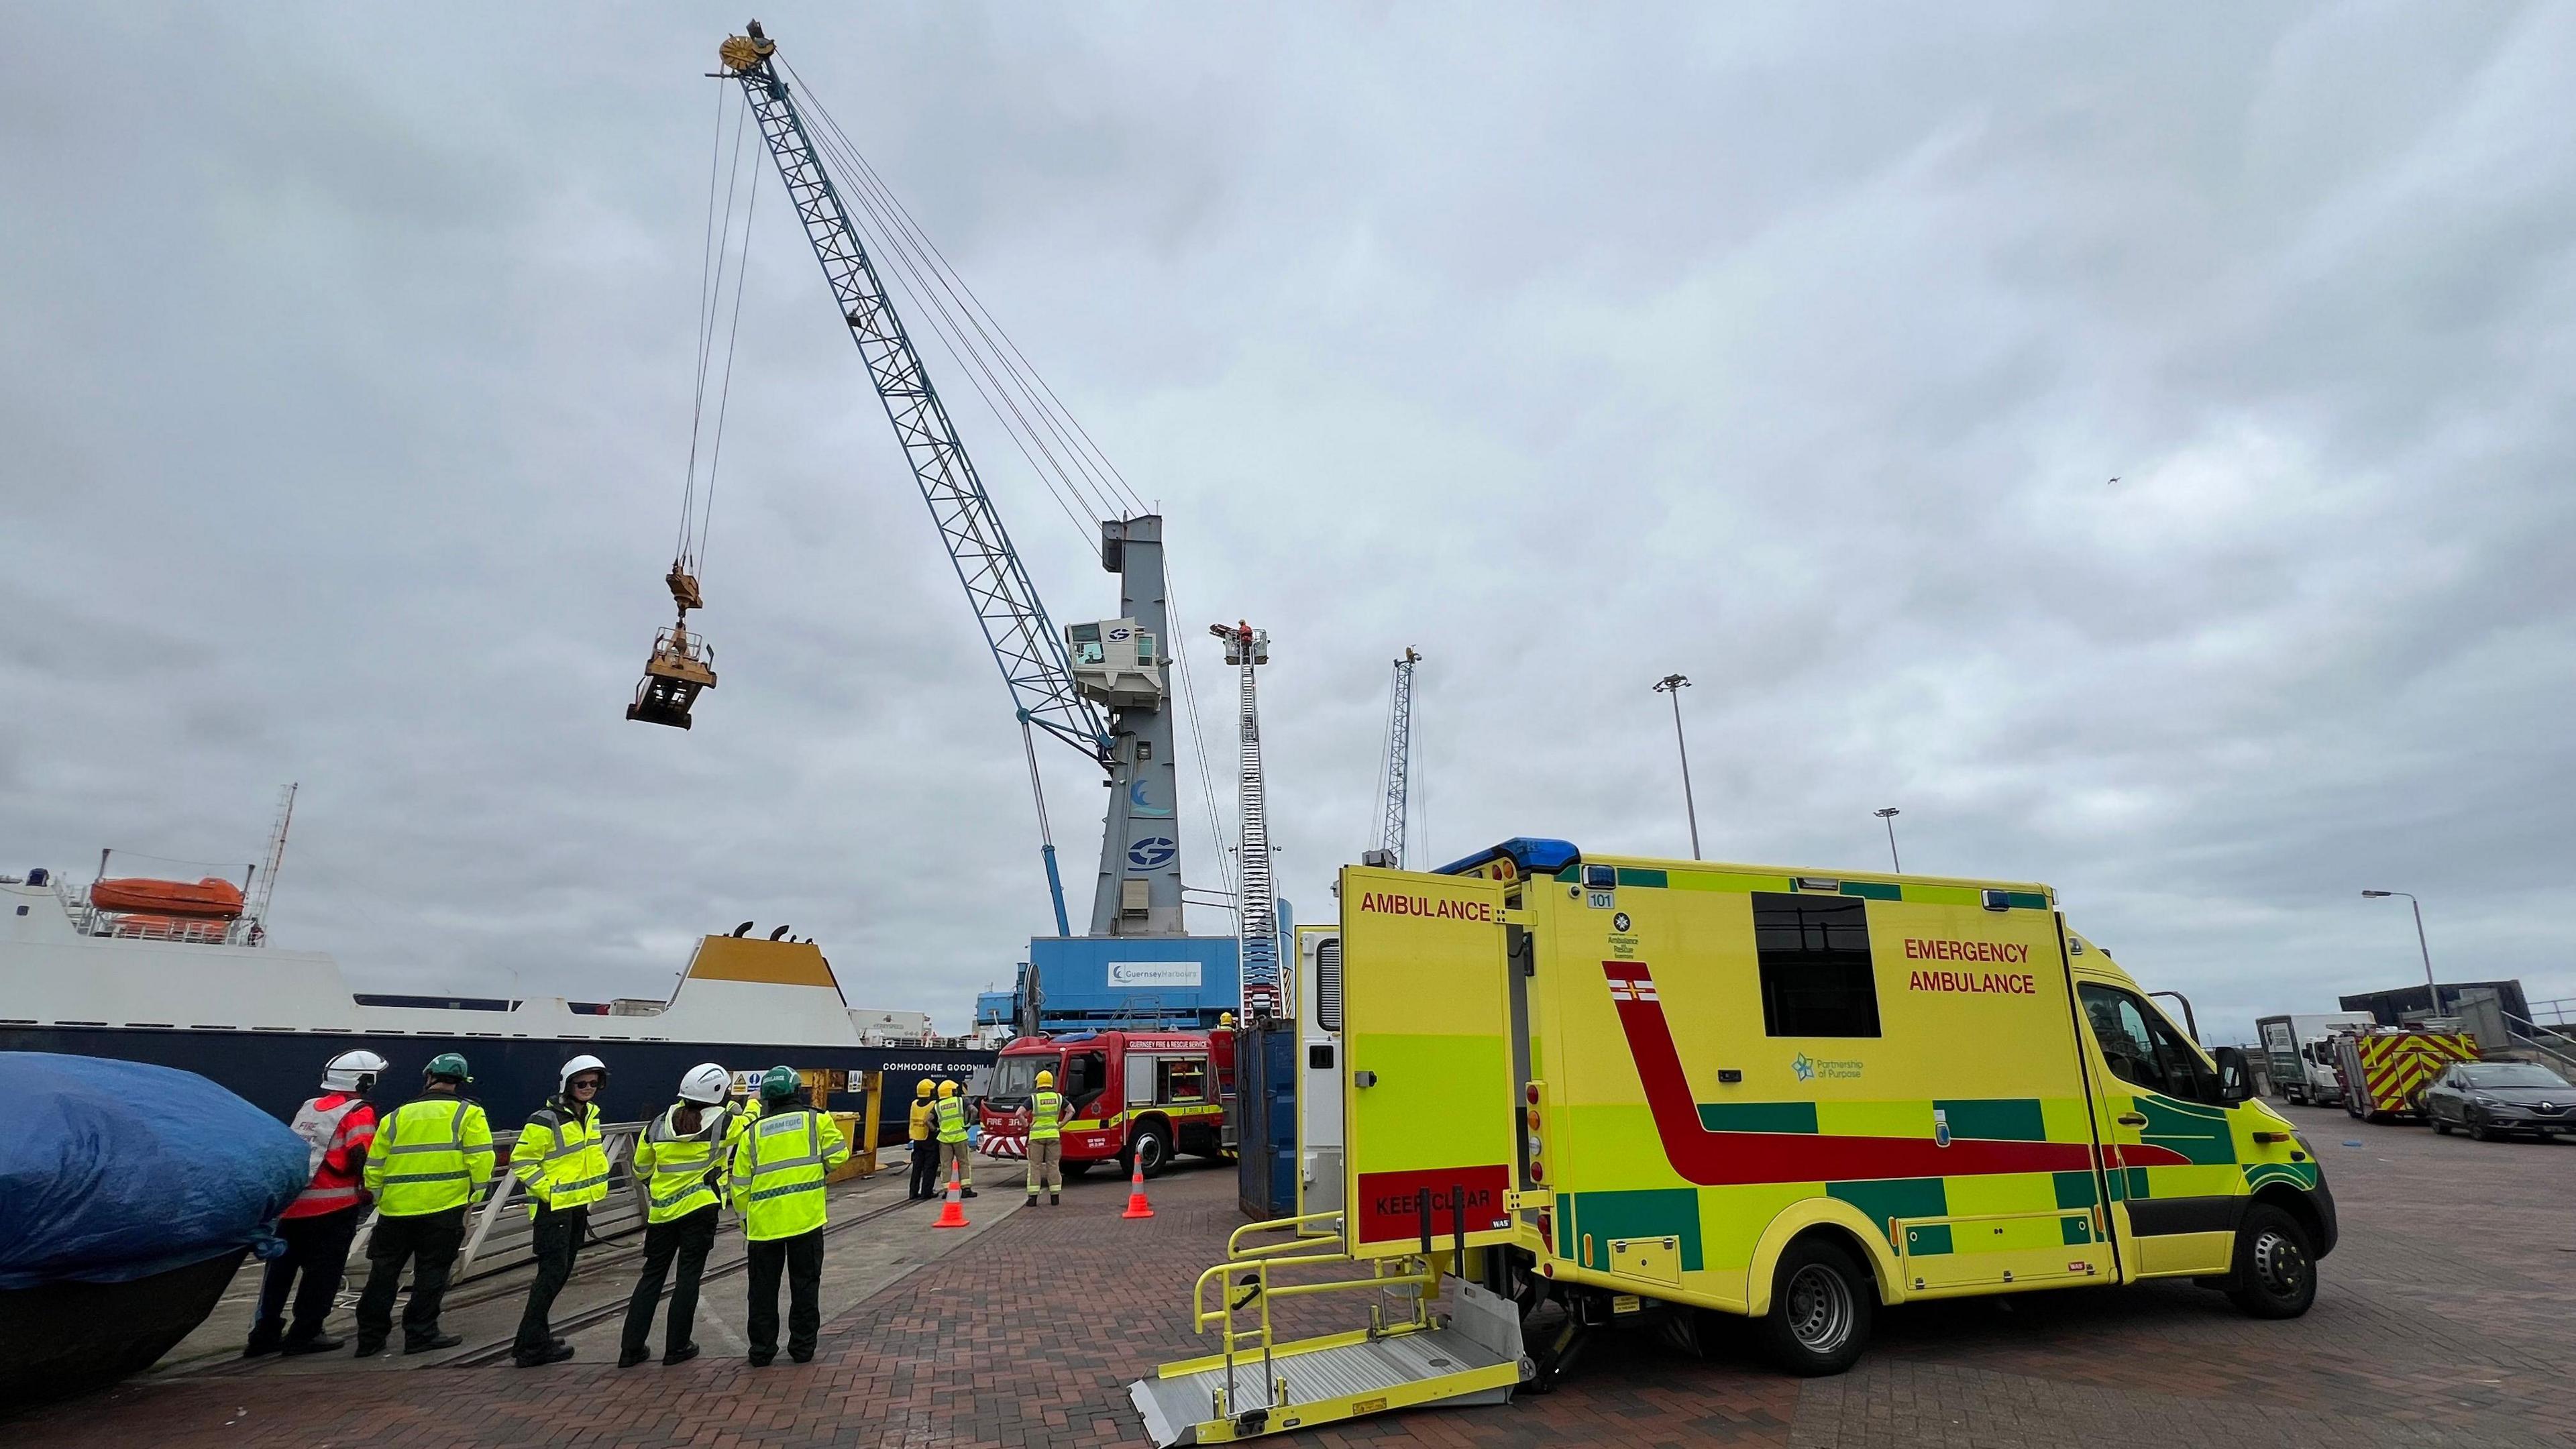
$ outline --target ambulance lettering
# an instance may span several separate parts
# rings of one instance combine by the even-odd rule
[[[1945,1147],[1929,1135],[1920,1138],[1713,1130],[1703,1124],[1648,965],[1637,961],[1605,961],[1605,978],[1668,1161],[1685,1180],[1704,1186],[1841,1181],[2090,1170],[2095,1165],[2090,1147],[2082,1143],[1977,1139],[1954,1135]],[[2189,1158],[2165,1148],[2132,1145],[2121,1154],[2126,1166],[2187,1165]]]
[[[1459,901],[1385,892],[1365,892],[1361,898],[1360,910],[1365,913],[1465,921],[1490,924],[1497,921],[1496,906],[1488,901]]]

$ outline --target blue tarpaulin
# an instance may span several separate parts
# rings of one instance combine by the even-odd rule
[[[277,1215],[308,1183],[308,1146],[284,1125],[225,1088],[197,1074],[150,1064],[48,1053],[0,1052],[0,1099],[10,1120],[0,1134],[0,1292],[62,1281],[123,1282],[163,1272],[264,1241]]]

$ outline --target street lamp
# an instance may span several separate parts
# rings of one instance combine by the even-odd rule
[[[1896,842],[1893,832],[1893,819],[1901,812],[1895,807],[1886,807],[1874,811],[1875,816],[1886,823],[1891,853],[1892,870],[1896,873],[1901,873],[1901,861],[1898,856]]]
[[[2360,893],[2366,898],[2385,898],[2393,896],[2403,896],[2409,900],[2412,907],[2428,985],[2428,1013],[2437,1016],[2442,1014],[2421,916],[2420,902],[2411,892],[2376,890],[2365,890]]]
[[[1688,817],[1693,860],[1700,860],[1701,854],[1687,760],[1687,751],[1679,708],[1679,691],[1692,683],[1685,676],[1673,672],[1655,683],[1653,691],[1671,695],[1685,792],[1686,813]]]

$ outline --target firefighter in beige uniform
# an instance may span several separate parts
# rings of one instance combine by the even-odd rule
[[[1036,1074],[1028,1136],[1026,1185],[1028,1204],[1035,1205],[1043,1181],[1050,1205],[1056,1205],[1062,1182],[1060,1132],[1069,1107],[1066,1099],[1054,1089],[1053,1072],[1042,1070]]]

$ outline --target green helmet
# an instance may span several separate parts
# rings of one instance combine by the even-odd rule
[[[437,1055],[428,1062],[424,1070],[424,1079],[442,1079],[464,1084],[472,1081],[466,1059],[460,1054],[450,1052]]]
[[[801,1085],[796,1071],[790,1067],[782,1065],[772,1067],[764,1074],[760,1086],[760,1096],[765,1100],[782,1100],[793,1097],[799,1090]]]

